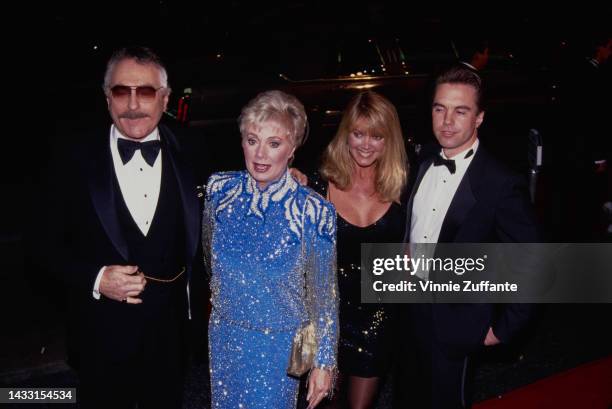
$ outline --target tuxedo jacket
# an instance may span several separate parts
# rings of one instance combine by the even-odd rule
[[[438,243],[481,243],[514,242],[532,243],[540,241],[540,236],[524,180],[493,158],[481,144],[478,148],[458,187],[443,221],[438,239]],[[489,304],[436,304],[432,305],[414,305],[411,315],[412,322],[417,326],[416,330],[430,342],[436,342],[442,350],[451,356],[461,357],[470,354],[482,345],[489,327],[492,326],[495,334],[502,342],[507,342],[524,327],[532,310],[531,306],[516,304],[493,305]],[[432,164],[434,156],[439,154],[439,148],[423,159],[419,167],[407,205],[407,216],[405,242],[409,240],[414,198],[426,172]]]
[[[96,277],[103,266],[128,264],[129,256],[125,233],[122,229],[117,210],[119,204],[123,199],[120,195],[110,149],[109,128],[89,134],[82,134],[62,146],[61,151],[49,172],[45,200],[40,203],[44,210],[42,219],[37,224],[36,261],[44,271],[56,278],[68,299],[69,315],[69,355],[75,343],[102,342],[96,340],[105,336],[104,331],[111,331],[115,322],[126,321],[124,309],[129,305],[107,299],[103,296],[97,301],[92,294]],[[185,274],[189,282],[200,240],[200,208],[194,177],[182,154],[174,134],[165,125],[160,125],[159,129],[164,159],[163,170],[170,167],[175,175],[178,194],[177,200],[183,216]],[[125,326],[138,325],[132,321],[125,322]],[[185,318],[188,313],[187,308],[183,308]],[[165,216],[156,212],[155,218]],[[187,285],[184,290],[187,297]]]

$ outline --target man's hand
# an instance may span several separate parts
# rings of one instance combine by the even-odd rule
[[[108,298],[121,302],[125,301],[131,304],[138,304],[143,303],[141,299],[137,298],[144,289],[146,284],[146,280],[143,273],[138,271],[138,266],[130,266],[112,265],[105,268],[100,281],[99,292]]]
[[[307,185],[308,181],[308,180],[307,176],[296,168],[289,168],[289,173],[297,180],[299,184],[303,186]]]
[[[493,332],[492,327],[490,327],[485,338],[484,343],[485,346],[493,346],[499,344],[501,341],[497,338]]]
[[[307,409],[313,409],[318,405],[323,398],[327,397],[330,391],[332,378],[329,370],[314,368],[310,374],[308,384],[307,400],[309,403]]]

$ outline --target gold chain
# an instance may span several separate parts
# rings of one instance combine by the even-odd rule
[[[161,279],[144,275],[145,278],[149,280],[152,280],[158,282],[165,283],[169,283],[173,282],[179,278],[181,276],[182,276],[185,271],[185,267],[183,267],[179,273],[174,277],[170,279]]]

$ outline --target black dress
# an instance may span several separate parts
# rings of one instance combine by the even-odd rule
[[[361,304],[360,274],[361,256],[360,251],[361,243],[393,243],[402,242],[405,225],[405,211],[401,205],[393,203],[382,217],[369,226],[359,227],[349,223],[337,213],[337,248],[338,282],[340,305],[339,311],[340,325],[340,336],[338,350],[338,368],[343,374],[364,377],[376,377],[385,375],[389,367],[392,350],[395,306],[391,304]],[[322,196],[327,197],[328,183],[323,180],[319,174],[309,175],[309,185]]]

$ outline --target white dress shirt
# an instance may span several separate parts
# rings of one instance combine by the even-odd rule
[[[414,197],[412,211],[410,231],[410,251],[413,257],[419,257],[430,258],[434,256],[435,246],[420,244],[427,243],[437,243],[442,225],[454,196],[461,181],[478,148],[479,142],[477,138],[471,147],[453,157],[456,166],[455,173],[451,174],[446,166],[436,166],[432,163],[426,171]],[[414,273],[421,279],[428,280],[429,270],[425,268],[420,268]],[[445,159],[452,159],[446,157],[443,150],[439,154]],[[465,157],[471,149],[474,153]]]
[[[453,157],[456,167],[456,172],[452,175],[446,166],[436,166],[432,163],[426,172],[416,192],[413,203],[410,232],[410,243],[437,243],[441,228],[447,212],[460,183],[479,146],[479,142],[477,138],[471,147]],[[471,148],[474,153],[467,158],[465,157]],[[444,159],[448,159],[442,150],[440,154]]]
[[[110,133],[110,148],[115,172],[123,199],[134,221],[142,233],[146,236],[150,228],[158,202],[161,183],[162,155],[160,151],[152,167],[148,165],[142,155],[140,150],[135,151],[134,155],[127,163],[123,164],[117,147],[118,139],[129,139],[122,135],[113,124]],[[105,265],[100,270],[94,284],[93,295],[96,299],[100,299],[99,287]],[[139,142],[145,142],[160,139],[157,127],[152,133]]]

